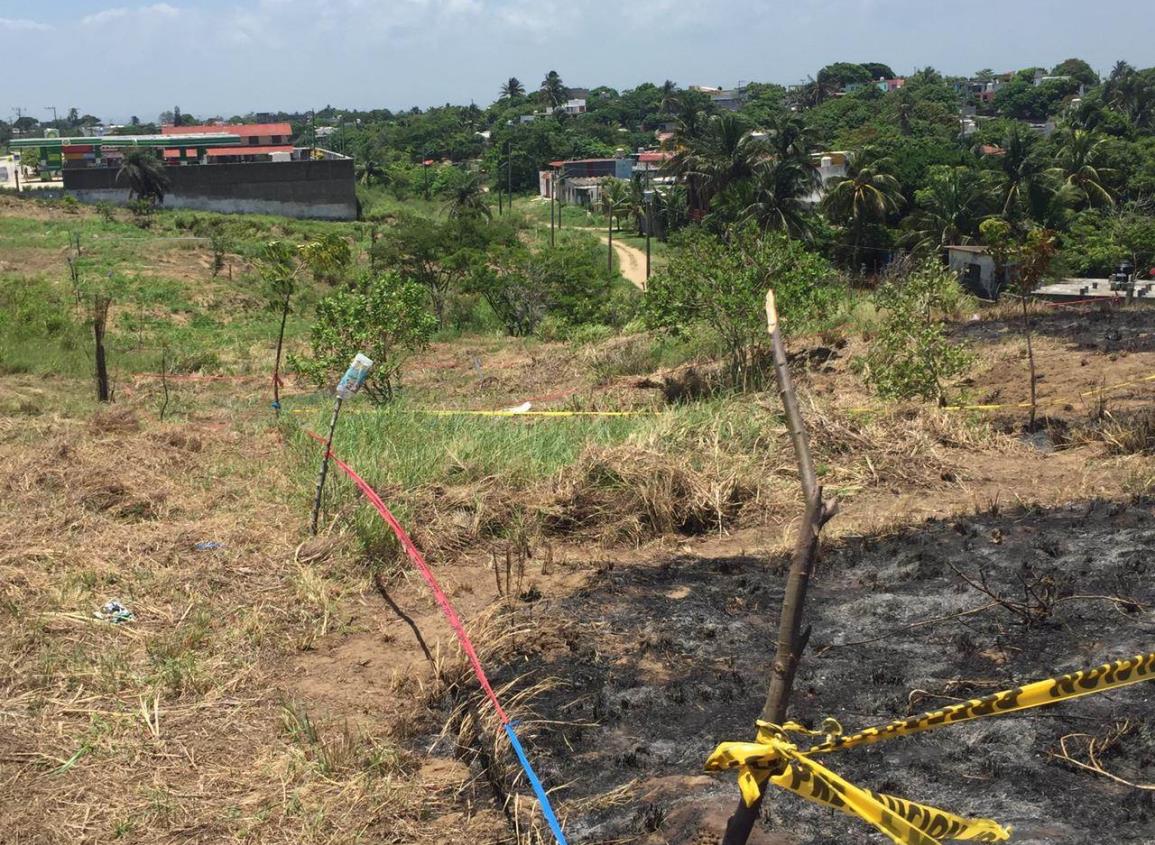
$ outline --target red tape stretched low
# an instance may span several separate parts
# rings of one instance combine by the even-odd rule
[[[329,456],[340,469],[352,480],[390,527],[421,576],[432,592],[436,601],[455,633],[459,643],[466,656],[481,687],[503,724],[509,723],[509,718],[503,709],[485,674],[475,649],[462,622],[417,547],[374,489],[349,466],[338,458],[330,451]],[[324,446],[325,439],[313,432],[305,432]]]

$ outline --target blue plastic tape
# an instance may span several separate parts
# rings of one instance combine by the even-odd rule
[[[555,815],[547,794],[541,782],[534,771],[516,734],[513,723],[504,723],[503,727],[510,741],[512,747],[523,769],[538,800],[542,812],[553,833],[558,845],[568,845],[566,838]]]

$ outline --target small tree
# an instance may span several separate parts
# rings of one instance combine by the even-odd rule
[[[306,357],[289,356],[289,365],[320,387],[332,386],[358,351],[374,360],[374,367],[364,389],[374,402],[383,403],[394,398],[398,389],[401,368],[407,355],[426,346],[437,328],[437,321],[424,307],[425,294],[420,285],[407,281],[392,272],[366,281],[353,290],[337,292],[318,303],[316,320],[311,331],[312,356]]]
[[[678,330],[699,322],[710,326],[726,347],[731,381],[742,389],[761,386],[762,368],[767,337],[761,311],[768,288],[774,287],[782,313],[791,315],[792,327],[806,324],[828,311],[843,292],[829,263],[781,233],[761,233],[751,225],[730,232],[727,243],[701,230],[690,231],[676,246],[665,269],[652,277],[647,288],[645,319],[652,326]]]
[[[283,241],[271,241],[264,245],[258,257],[258,267],[264,283],[266,293],[272,306],[280,309],[281,316],[276,346],[273,380],[273,409],[280,411],[280,371],[286,325],[296,287],[297,280],[304,266],[300,256],[300,248]]]
[[[946,332],[942,317],[960,308],[965,296],[954,274],[934,259],[929,259],[905,274],[888,280],[876,291],[876,301],[883,314],[881,325],[865,359],[867,380],[881,396],[889,398],[921,398],[945,403],[945,383],[963,373],[973,361],[972,353],[951,341]]]
[[[996,264],[996,272],[1003,277],[1014,267],[1011,284],[1021,299],[1021,325],[1027,352],[1029,375],[1030,409],[1028,428],[1034,430],[1037,414],[1037,371],[1033,348],[1032,328],[1027,299],[1041,281],[1049,275],[1056,252],[1054,232],[1044,229],[1030,229],[1021,241],[1016,238],[1010,225],[999,219],[990,219],[981,224],[980,231]]]
[[[157,157],[147,150],[133,149],[126,154],[116,177],[116,182],[127,181],[131,198],[153,204],[162,203],[171,185],[163,164]]]
[[[339,234],[327,233],[318,239],[299,245],[297,251],[311,271],[316,282],[331,285],[337,284],[344,279],[353,262],[353,254],[349,242]]]

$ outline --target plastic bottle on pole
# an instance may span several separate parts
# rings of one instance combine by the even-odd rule
[[[353,360],[338,384],[336,394],[339,399],[346,400],[360,390],[367,378],[374,362],[363,354],[358,353]]]

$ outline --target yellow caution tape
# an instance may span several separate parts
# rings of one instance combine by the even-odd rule
[[[498,417],[622,417],[652,415],[660,412],[647,410],[625,411],[565,411],[557,410],[525,411],[503,410],[492,411],[484,410],[420,409],[407,409],[406,413],[436,416],[475,416]],[[313,413],[324,408],[315,408],[289,409],[291,413]],[[347,413],[367,412],[373,409],[351,409]]]
[[[1028,684],[902,720],[897,720],[881,727],[872,727],[850,736],[835,736],[807,750],[806,754],[817,754],[871,744],[898,736],[904,736],[979,718],[1010,713],[1072,699],[1155,679],[1155,652],[1109,663],[1098,667]]]
[[[579,411],[545,410],[538,411],[502,410],[492,411],[480,410],[422,409],[412,409],[411,413],[423,414],[437,416],[453,416],[457,415],[474,416],[507,417],[519,417],[524,416],[535,417],[564,417],[583,416],[620,417],[655,414],[657,411]]]
[[[760,723],[757,743],[730,742],[720,744],[706,762],[707,771],[719,771],[739,767],[739,786],[747,807],[755,803],[767,781],[804,799],[862,819],[901,845],[937,845],[945,839],[989,842],[1007,840],[1010,832],[990,819],[967,819],[940,809],[859,788],[807,756],[784,738],[777,726]]]
[[[1038,408],[1069,404],[1078,399],[1103,395],[1127,387],[1138,386],[1144,383],[1155,381],[1155,373],[1144,377],[1082,392],[1077,397],[1059,398],[1038,401],[1033,405]],[[941,410],[950,411],[992,411],[1006,409],[1028,409],[1032,407],[1032,403],[1026,401],[1014,403],[997,403],[954,405],[942,406]],[[846,409],[847,413],[861,414],[878,412],[884,409],[862,406]]]
[[[1009,839],[1010,832],[991,819],[967,819],[942,810],[900,798],[859,788],[814,761],[811,756],[873,743],[965,721],[1038,707],[1155,679],[1155,652],[1029,684],[843,737],[837,721],[825,719],[822,731],[811,731],[793,722],[780,726],[759,722],[756,742],[722,742],[705,762],[708,772],[739,768],[738,783],[747,807],[755,804],[767,782],[807,799],[862,819],[901,845],[935,845],[948,840],[991,842]],[[803,751],[787,739],[787,733],[826,734],[826,741]]]

